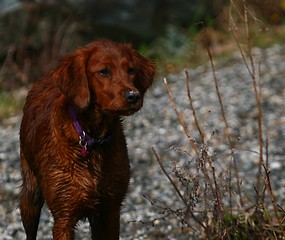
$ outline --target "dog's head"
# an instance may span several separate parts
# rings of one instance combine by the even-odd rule
[[[138,53],[128,44],[115,43],[108,40],[100,40],[92,43],[83,48],[78,49],[73,53],[65,57],[56,71],[57,77],[57,84],[59,88],[68,99],[80,109],[85,109],[94,101],[96,105],[104,112],[116,113],[120,115],[129,115],[137,111],[142,107],[144,94],[150,86],[153,80],[155,72],[155,67],[152,62]]]

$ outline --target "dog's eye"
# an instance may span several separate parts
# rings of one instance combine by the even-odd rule
[[[133,74],[134,72],[134,68],[130,67],[128,67],[127,72],[129,74]]]
[[[110,71],[107,69],[100,69],[102,70],[98,71],[99,75],[106,77],[110,77],[111,75]]]

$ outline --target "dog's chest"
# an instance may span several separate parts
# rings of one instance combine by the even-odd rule
[[[88,196],[92,198],[96,198],[97,196],[114,197],[118,195],[125,195],[128,187],[130,176],[130,172],[129,161],[127,151],[117,151],[112,147],[108,148],[106,147],[102,149],[94,149],[90,151],[87,158],[85,160],[84,169],[81,169],[78,174],[82,175],[79,178],[78,184],[82,185],[81,188]]]

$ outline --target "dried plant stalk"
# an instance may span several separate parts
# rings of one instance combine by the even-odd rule
[[[199,133],[202,143],[205,144],[205,136],[201,128],[197,117],[195,108],[194,107],[192,98],[190,90],[190,78],[189,74],[187,70],[185,70],[186,78],[187,93],[189,101],[190,109],[192,110],[192,114],[194,118],[195,124]]]
[[[249,21],[248,17],[249,13],[246,2],[245,0],[242,0],[243,4],[243,14],[241,14],[243,17],[247,43],[247,54],[249,58],[249,63],[248,63],[245,52],[242,48],[239,41],[234,29],[236,29],[235,27],[234,20],[230,21],[230,28],[233,37],[236,43],[244,64],[251,78],[253,86],[253,90],[257,106],[258,114],[258,129],[259,151],[259,160],[257,177],[256,184],[256,188],[255,186],[257,192],[256,197],[257,206],[260,200],[259,195],[260,191],[261,179],[262,164],[264,163],[263,156],[263,139],[262,112],[261,91],[260,84],[257,83],[256,74],[256,70],[254,62],[254,59],[252,51],[251,39],[252,39],[249,28]],[[261,73],[259,70],[259,77]]]
[[[178,111],[173,97],[170,89],[168,85],[167,80],[168,79],[164,78],[164,83],[166,87],[168,94],[174,110],[176,114],[178,121],[179,119],[180,124],[182,127],[187,137],[192,148],[195,152],[195,153],[198,158],[200,154],[199,151],[195,145],[195,141],[192,139],[190,133],[185,125],[183,120]]]
[[[240,185],[240,180],[237,165],[235,150],[235,144],[231,137],[230,132],[230,128],[227,119],[221,94],[220,92],[218,80],[216,75],[216,71],[214,63],[213,56],[211,52],[210,47],[208,44],[204,45],[204,46],[207,52],[208,56],[210,60],[213,76],[216,92],[218,99],[222,117],[225,127],[225,134],[228,141],[228,143],[230,147],[231,154],[233,161],[234,170],[236,178],[236,183],[238,191],[238,193],[240,201],[241,206],[245,205],[243,203]],[[203,36],[204,39],[208,39],[210,37],[209,36],[205,30]],[[202,42],[209,42],[209,40],[207,41],[205,40]]]
[[[169,175],[165,169],[157,153],[153,147],[152,150],[155,156],[155,158],[164,174],[167,178],[175,190],[179,197],[181,199],[184,204],[186,208],[185,214],[187,218],[187,215],[191,215],[191,216],[204,230],[206,227],[194,214],[186,200],[183,196],[181,192]]]

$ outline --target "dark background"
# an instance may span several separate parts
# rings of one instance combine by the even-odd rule
[[[147,46],[158,38],[164,35],[169,26],[174,26],[181,31],[191,28],[192,32],[198,32],[204,27],[208,26],[225,30],[224,23],[227,21],[222,13],[226,11],[230,1],[224,0],[105,0],[65,0],[61,1],[51,0],[26,1],[14,0],[0,0],[0,90],[5,91],[31,83],[50,70],[56,60],[76,48],[98,38],[109,38],[117,41],[133,43],[134,47]],[[250,0],[250,5],[254,7],[255,12],[259,12],[262,19],[273,24],[281,24],[283,13],[281,0]],[[237,5],[242,4],[241,0],[235,1]]]

